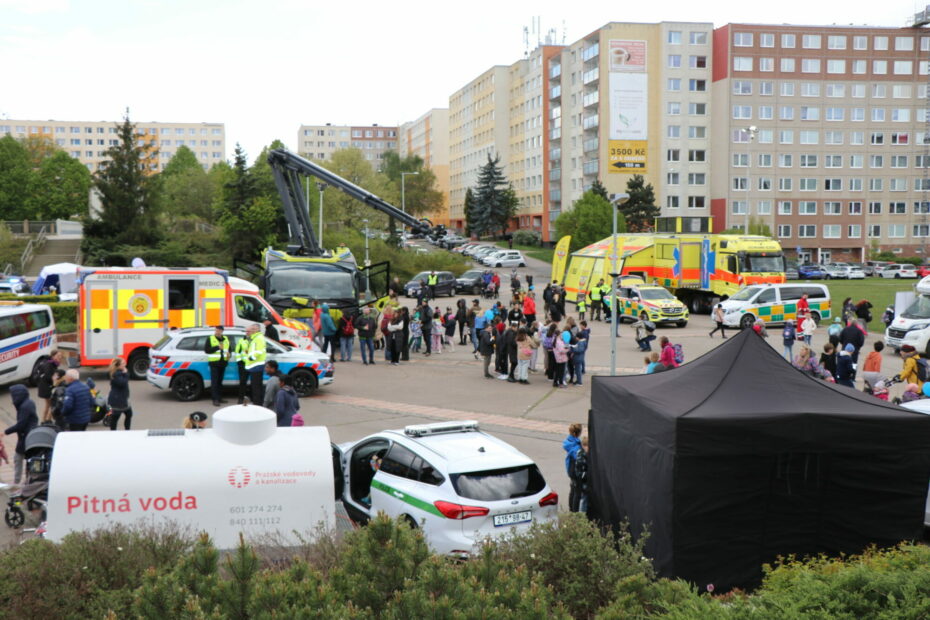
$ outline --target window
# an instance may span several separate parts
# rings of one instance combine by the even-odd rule
[[[668,185],[679,185],[679,172],[668,172],[666,181]]]
[[[867,61],[863,59],[856,60],[851,60],[851,73],[861,75],[866,73],[867,67]],[[855,86],[859,85],[854,85],[854,93],[855,91]],[[855,94],[852,96],[856,96]]]
[[[850,145],[864,145],[864,132],[854,131],[850,133]]]
[[[798,238],[812,238],[816,237],[816,225],[798,225]]]
[[[869,181],[869,191],[875,192],[879,192],[883,191],[883,179],[879,178],[871,178]]]
[[[842,131],[824,131],[824,144],[833,145],[842,145],[844,141],[844,135]]]
[[[824,180],[824,191],[842,191],[842,180],[838,178],[828,178]],[[837,205],[840,203],[836,203]],[[835,214],[839,214],[838,212]]]
[[[868,36],[853,36],[853,50],[868,50]]]
[[[886,84],[872,84],[872,98],[886,98]]]
[[[770,33],[760,33],[760,47],[769,48],[773,48],[775,45],[775,38],[774,34]]]
[[[846,71],[846,61],[839,59],[831,59],[827,61],[827,73],[832,74],[844,74]]]
[[[688,185],[698,185],[702,186],[705,185],[705,180],[706,176],[705,173],[688,173]]]
[[[753,61],[752,57],[742,57],[736,56],[733,60],[733,71],[753,71]]]
[[[891,122],[910,122],[910,109],[904,108],[896,109],[892,109],[891,118]]]
[[[779,154],[779,167],[784,168],[791,168],[793,164],[793,154]]]
[[[759,59],[759,72],[774,72],[774,58],[770,57],[763,57]]]
[[[772,96],[774,92],[774,83],[771,81],[759,81],[759,95],[764,96]]]
[[[801,85],[801,97],[820,97],[821,91],[820,87],[820,83],[814,82],[803,82]]]
[[[748,105],[733,105],[733,119],[752,119],[752,106]]]
[[[799,143],[807,145],[814,145],[819,144],[819,131],[799,131]]]
[[[706,127],[702,126],[689,126],[688,131],[688,137],[694,139],[702,139],[706,137]]]
[[[795,48],[796,44],[796,34],[781,34],[781,48]]]
[[[802,73],[820,73],[820,59],[802,59],[801,64],[801,69]]]
[[[802,35],[802,47],[806,49],[821,49],[821,35],[811,34]]]
[[[882,207],[880,202],[875,201],[869,202],[868,209],[868,214],[872,215],[882,214]]]
[[[733,83],[733,91],[732,91],[734,95],[752,95],[752,82],[745,80],[734,80]]]
[[[689,58],[689,68],[707,68],[707,57],[703,55],[690,55]]]
[[[878,75],[887,74],[887,60],[873,60],[872,65],[872,73]]]
[[[881,237],[881,225],[876,224],[872,224],[868,226],[868,236],[871,237],[877,238]]]
[[[738,191],[744,191],[748,189],[748,177],[733,177],[732,184],[732,189]]]
[[[680,149],[668,149],[667,152],[667,162],[676,162],[680,161]]]
[[[870,143],[873,145],[879,145],[884,144],[884,136],[883,132],[872,132],[870,135]]]
[[[888,227],[888,238],[901,238],[905,237],[905,224],[890,224]]]
[[[827,48],[833,50],[845,50],[847,45],[847,41],[846,36],[838,35],[832,35],[828,37]]]
[[[169,279],[168,284],[168,310],[191,310],[195,309],[195,280],[191,279]]]
[[[889,184],[889,191],[896,192],[902,192],[907,190],[907,184],[905,178],[891,178]]]
[[[667,42],[670,44],[681,44],[681,31],[671,31],[671,29],[668,33],[668,37]]]
[[[826,86],[826,96],[838,98],[845,97],[845,84],[839,83],[828,83]]]
[[[792,191],[793,184],[792,183],[792,178],[788,177],[781,177],[778,179],[779,183],[779,191]]]
[[[817,215],[817,203],[814,201],[799,201],[798,206],[798,211],[800,215]]]
[[[679,208],[680,204],[679,203],[679,196],[666,196],[666,208],[675,209]]]
[[[908,168],[908,159],[907,155],[892,155],[890,158],[890,168]]]
[[[753,33],[740,33],[738,32],[734,34],[733,46],[738,47],[752,47],[753,43]]]
[[[817,191],[817,178],[800,178],[799,181],[799,187],[800,191]]]
[[[769,144],[773,143],[773,139],[774,134],[773,130],[769,129],[760,129],[757,134],[758,144]]]
[[[792,215],[792,201],[779,201],[778,206],[778,215]]]
[[[912,90],[911,85],[907,84],[901,84],[897,85],[892,85],[892,98],[911,98],[912,94]]]
[[[870,168],[883,168],[883,155],[870,155]]]
[[[675,54],[671,54],[673,55],[668,55],[668,62],[667,66],[670,68],[681,68],[681,55]]]
[[[705,207],[705,196],[688,196],[688,208],[701,209]]]
[[[680,125],[669,125],[667,128],[667,136],[670,138],[680,138]]]
[[[732,156],[732,167],[749,167],[749,153],[734,153]]]
[[[842,155],[837,154],[833,155],[824,155],[824,168],[842,168]]]
[[[704,162],[705,160],[706,154],[705,150],[701,149],[689,149],[688,162]]]
[[[903,36],[895,37],[895,51],[913,51],[914,47],[914,41],[913,37]]]
[[[874,44],[873,49],[878,50],[888,50],[888,36],[876,36],[874,39]]]
[[[759,106],[758,111],[758,118],[761,120],[769,120],[773,119],[774,115],[774,110],[773,106]]]
[[[823,238],[841,238],[841,225],[836,224],[823,225]]]
[[[706,103],[689,103],[689,115],[706,115]]]
[[[758,166],[763,168],[772,167],[772,155],[769,153],[762,153],[758,155]]]
[[[793,106],[780,106],[779,111],[779,116],[780,120],[793,120],[794,116],[794,110]]]
[[[862,215],[862,202],[856,201],[851,201],[848,206],[848,210],[850,215]]]
[[[851,108],[851,116],[850,120],[856,122],[860,122],[865,120],[865,108],[857,107],[859,108]]]
[[[667,102],[667,114],[672,115],[679,115],[681,111],[681,102]]]
[[[689,91],[694,92],[706,92],[706,80],[694,79],[689,79]]]
[[[922,224],[914,224],[913,227],[913,237],[925,237],[930,236],[930,225]]]
[[[707,32],[689,32],[689,43],[692,45],[707,45]]]
[[[731,206],[731,213],[734,215],[746,215],[748,211],[747,201],[741,200],[733,200]]]
[[[795,72],[795,58],[780,58],[780,72]]]
[[[791,225],[779,224],[777,228],[777,233],[778,237],[783,238],[791,238]]]
[[[895,60],[893,64],[893,73],[896,75],[911,75],[913,72],[913,62],[909,60]]]
[[[818,165],[818,155],[814,154],[801,154],[800,157],[800,168],[816,168]]]
[[[673,92],[677,92],[681,90],[681,78],[669,78],[667,81],[667,90]]]
[[[781,130],[779,133],[779,144],[793,144],[794,138],[794,134],[793,130]]]
[[[800,111],[800,120],[805,121],[820,121],[820,110],[819,106],[801,106]]]
[[[771,215],[771,201],[767,200],[757,201],[757,213],[760,215]]]
[[[930,202],[923,201],[925,202],[914,202],[914,214],[926,214],[930,213]]]
[[[786,97],[795,95],[795,84],[792,82],[782,82],[780,92],[781,96],[785,96]]]

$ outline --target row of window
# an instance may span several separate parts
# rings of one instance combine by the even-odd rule
[[[846,97],[847,85],[851,98],[866,98],[866,92],[870,90],[872,98],[885,98],[890,90],[893,98],[910,98],[912,89],[910,84],[873,84],[859,83],[847,84],[835,82],[801,82],[799,89],[796,82],[783,80],[778,82],[780,97],[792,97],[799,93],[801,97],[821,97],[822,92],[829,98],[841,98]],[[732,94],[742,96],[753,95],[754,84],[758,83],[758,95],[763,96],[774,96],[776,81],[732,80]],[[922,100],[926,98],[927,88],[926,84],[919,84],[917,90],[917,98]],[[680,90],[680,79],[676,88],[672,78],[667,81],[667,90],[674,92]]]
[[[822,239],[842,239],[843,226],[839,224],[822,225]],[[907,229],[906,224],[894,224],[886,226],[886,238],[905,238]],[[817,238],[817,225],[806,224],[797,226],[797,238]],[[914,224],[912,228],[912,237],[919,238],[930,236],[930,225],[924,224]],[[853,239],[858,239],[862,237],[862,224],[851,224],[846,227],[846,238]],[[777,228],[777,237],[782,238],[792,238],[792,224],[779,224]],[[866,231],[869,238],[882,238],[882,224],[867,225]]]
[[[844,145],[847,133],[850,145],[857,146],[866,145],[866,132],[858,131],[847,132],[836,130],[827,130],[822,132],[818,130],[804,130],[782,129],[777,131],[778,144],[794,144],[796,132],[798,139],[798,143],[805,145],[817,145],[821,143],[821,133],[824,145]],[[749,144],[754,137],[759,144],[771,144],[775,142],[776,133],[773,129],[759,128],[754,131],[750,128],[738,128],[731,131],[732,142],[736,144]],[[868,144],[877,146],[884,145],[906,145],[911,143],[909,132],[888,132],[886,142],[886,132],[870,132]],[[917,138],[916,143],[923,143],[925,139],[924,132],[919,132]]]
[[[867,203],[860,201],[850,201],[845,204],[845,214],[852,216],[862,216],[864,205],[869,215],[880,215],[886,213],[890,215],[908,215],[907,203],[903,201],[893,201],[885,203],[878,201],[871,201]],[[839,201],[822,201],[822,208],[823,216],[840,216],[844,214],[844,204]],[[819,211],[818,201],[803,201],[797,201],[797,214],[804,216],[817,216]],[[731,213],[735,215],[749,215],[749,203],[745,200],[732,200],[730,206]],[[777,201],[777,215],[782,216],[790,216],[794,214],[795,205],[794,201],[789,200]],[[755,214],[762,216],[772,215],[772,200],[760,200],[756,202]],[[912,205],[912,214],[925,215],[930,213],[930,202],[924,201],[914,201]]]
[[[689,45],[708,45],[708,32],[687,32]],[[673,45],[678,45],[682,43],[682,31],[670,30],[667,37],[667,43]]]
[[[28,126],[28,134],[35,134],[61,134],[65,133],[76,134],[114,134],[118,132],[117,127],[87,127],[71,126],[67,128],[63,126],[52,127],[48,126]],[[208,135],[208,128],[170,128],[166,127],[156,128],[137,128],[136,135],[171,135],[173,130],[174,135]],[[0,135],[12,133],[21,134],[27,133],[27,126],[20,126],[0,125]],[[211,135],[223,135],[223,128],[212,128]]]
[[[79,151],[81,150],[73,150],[69,152],[70,156],[79,159],[82,157],[87,158],[99,158],[106,157],[106,151],[102,150],[95,151],[91,150]],[[223,159],[223,152],[212,152],[209,156],[207,152],[200,152],[198,156],[202,159],[207,159],[211,157],[214,159]],[[175,154],[169,151],[159,151],[161,159],[170,159]],[[90,168],[90,163],[86,165]]]
[[[835,106],[822,107],[817,105],[796,106],[788,105],[777,106],[777,119],[785,121],[797,120],[806,121],[818,121],[839,122],[848,120],[854,122],[864,122],[867,118],[873,122],[910,122],[912,118],[912,108],[895,108],[873,107],[868,109],[864,107],[852,107],[848,108]],[[753,106],[738,104],[732,106],[732,118],[738,120],[753,120]],[[776,120],[776,107],[771,105],[759,105],[755,111],[758,120]],[[926,118],[926,108],[918,108],[913,116],[919,122],[924,122]],[[669,110],[674,109],[669,105]]]
[[[801,34],[801,49],[821,49],[825,37],[828,50],[846,50],[849,37],[840,35]],[[753,47],[756,33],[748,32],[733,32],[733,47]],[[913,51],[915,43],[913,36],[894,36],[894,51]],[[885,35],[872,35],[872,50],[881,51],[889,50],[890,37]],[[863,51],[869,50],[869,35],[853,35],[851,49]],[[781,49],[794,49],[797,45],[797,35],[793,33],[782,33],[781,38]],[[774,33],[759,33],[759,46],[765,48],[774,48],[776,37]],[[920,36],[920,51],[930,51],[930,37]]]
[[[797,72],[799,67],[801,73],[820,74],[825,68],[826,74],[842,75],[847,73],[847,65],[851,74],[862,75],[867,73],[868,61],[864,59],[830,59],[823,61],[817,58],[804,58],[798,59],[789,57],[779,59],[779,72],[786,73]],[[872,59],[871,64],[871,75],[888,75],[890,70],[892,75],[912,75],[914,71],[914,60],[900,60]],[[733,61],[733,72],[750,72],[754,70],[755,60],[758,60],[758,71],[763,72],[775,72],[775,57],[761,57],[757,59],[750,56],[734,56]],[[669,67],[680,67],[680,56],[669,55]],[[919,61],[918,66],[919,72],[922,76],[927,74],[927,61]],[[677,58],[677,65],[672,64],[673,58]]]
[[[844,156],[837,154],[820,155],[816,154],[798,154],[797,158],[800,168],[819,168],[822,160],[823,168],[830,168],[839,169],[844,167]],[[887,157],[891,168],[908,168],[910,155],[892,155]],[[746,153],[733,153],[731,161],[733,167],[744,168],[750,167],[750,155]],[[778,157],[778,168],[793,168],[795,160],[795,153],[780,153]],[[769,153],[758,153],[756,159],[756,166],[762,168],[770,168],[773,164],[773,155]],[[864,167],[865,159],[864,155],[853,154],[848,156],[847,162],[849,167],[857,169]],[[884,168],[885,156],[880,155],[869,155],[869,168]],[[924,155],[915,155],[914,160],[914,168],[925,168],[930,167],[930,158]],[[678,161],[678,150],[669,149],[667,153],[667,161]]]
[[[707,68],[707,55],[689,55],[687,66],[692,69],[696,69]],[[671,54],[667,56],[667,68],[682,68],[682,55],[678,54]]]
[[[803,192],[812,191],[844,191],[844,183],[842,178],[825,178],[820,188],[820,179],[814,178],[799,178],[797,190]],[[907,177],[887,179],[887,190],[893,192],[903,192],[908,191]],[[777,182],[778,191],[790,192],[795,191],[794,178],[790,177],[778,177]],[[886,189],[885,178],[869,178],[868,183],[868,192],[884,192]],[[845,192],[862,192],[864,186],[862,178],[848,178],[846,182]],[[749,191],[749,177],[733,177],[731,186],[734,191]],[[769,177],[758,177],[754,190],[759,191],[771,191],[774,186],[773,179]],[[913,185],[914,191],[924,191],[924,188],[930,189],[922,178],[913,178]]]

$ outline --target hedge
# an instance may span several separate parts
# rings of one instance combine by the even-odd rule
[[[0,301],[20,301],[24,303],[53,303],[58,301],[59,299],[57,295],[35,295],[19,296],[9,293],[2,293],[0,296]]]
[[[77,316],[78,302],[56,302],[47,304],[52,311],[57,328],[59,332],[67,332],[76,330],[77,320]]]

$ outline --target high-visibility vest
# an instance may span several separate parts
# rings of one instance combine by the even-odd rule
[[[601,287],[596,286],[591,289],[590,296],[592,301],[600,301],[602,294]]]
[[[427,282],[428,286],[433,286],[437,284],[438,282],[438,275],[436,274],[430,274],[427,279]]]
[[[610,284],[605,284],[600,287],[602,296],[607,297],[611,294],[612,289]]]
[[[211,353],[209,353],[207,357],[209,362],[229,361],[229,338],[225,336],[218,340],[215,335],[210,335],[210,346],[219,349]]]
[[[585,312],[586,308],[586,299],[587,295],[584,293],[580,293],[576,303],[578,312]]]
[[[260,332],[256,332],[252,337],[248,339],[248,353],[245,362],[246,369],[251,371],[255,368],[264,366],[267,354],[265,338]]]

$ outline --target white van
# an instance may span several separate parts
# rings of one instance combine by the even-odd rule
[[[922,356],[928,351],[928,341],[930,341],[930,276],[926,276],[915,286],[916,298],[904,311],[897,315],[891,325],[886,329],[884,341],[886,345],[898,350],[905,344],[913,345]]]
[[[57,345],[54,319],[49,306],[40,304],[27,304],[17,301],[0,301],[0,385],[9,384],[33,379],[39,364],[46,359]]]
[[[767,324],[783,323],[789,319],[797,321],[797,303],[806,293],[812,317],[818,324],[822,321],[831,319],[831,300],[829,290],[825,285],[798,282],[792,283],[751,285],[742,289],[722,303],[725,315],[724,324],[731,327],[747,328],[752,326],[757,319],[761,319]]]

